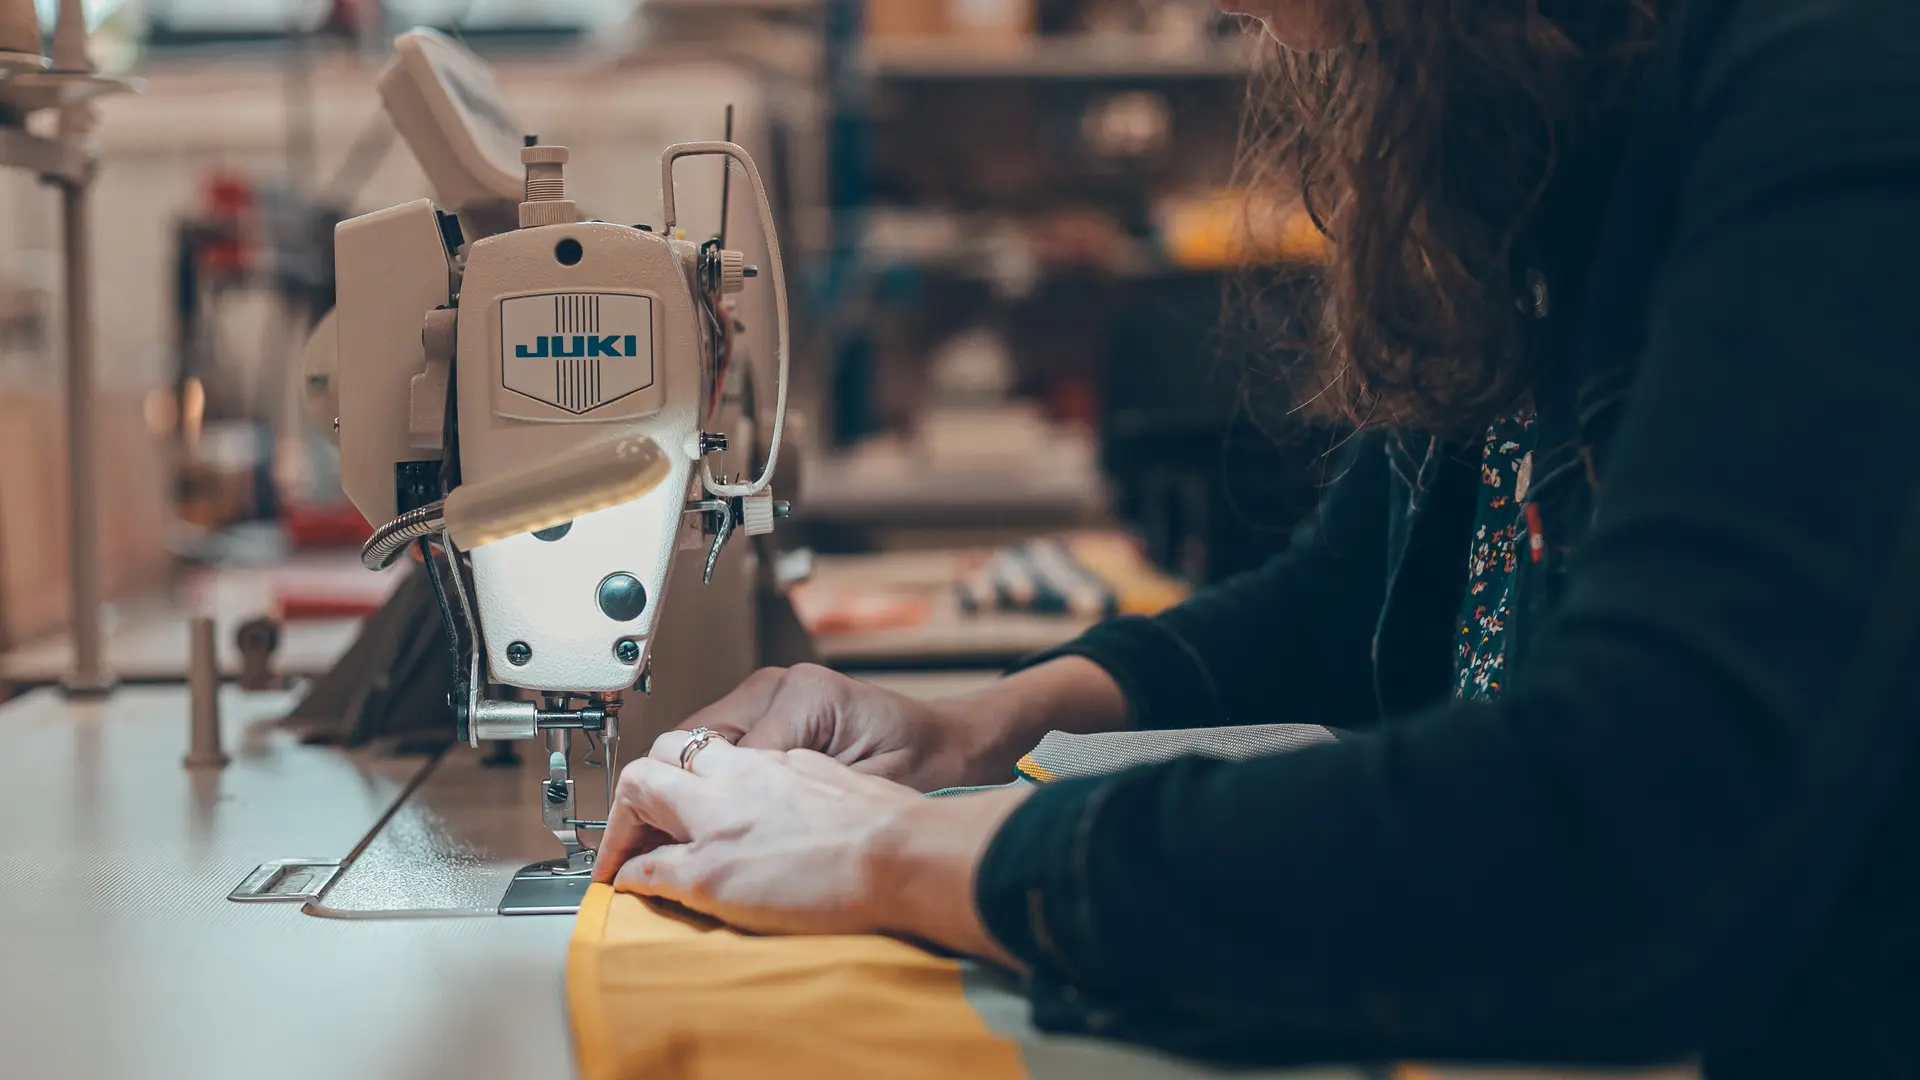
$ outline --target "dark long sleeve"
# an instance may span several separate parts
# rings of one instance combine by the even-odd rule
[[[1369,647],[1385,587],[1389,463],[1379,435],[1356,439],[1331,460],[1331,480],[1315,514],[1294,534],[1287,550],[1262,567],[1235,576],[1154,617],[1127,617],[1100,624],[1068,644],[1027,660],[1027,667],[1063,655],[1083,656],[1102,666],[1118,681],[1142,727],[1211,726],[1273,719],[1275,685],[1286,684],[1287,721],[1342,727],[1358,726],[1375,715]]]
[[[1334,745],[1237,765],[1190,760],[1040,789],[1003,827],[978,874],[977,902],[994,936],[1033,967],[1038,1012],[1192,1051],[1304,1059],[1459,1054],[1545,1059],[1674,1057],[1752,1041],[1806,963],[1915,759],[1920,693],[1920,453],[1915,450],[1920,364],[1912,259],[1920,246],[1920,17],[1909,0],[1747,0],[1730,7],[1686,94],[1678,219],[1652,295],[1637,383],[1600,480],[1601,501],[1553,617],[1538,629],[1527,669],[1495,704],[1453,706]]]

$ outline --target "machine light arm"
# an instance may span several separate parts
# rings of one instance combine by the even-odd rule
[[[638,499],[658,486],[669,473],[669,460],[652,438],[632,436],[593,444],[514,473],[458,487],[445,498],[414,509],[377,529],[362,549],[362,563],[373,569],[385,569],[415,540],[444,531],[457,549],[465,551],[512,536],[549,528],[593,512]]]

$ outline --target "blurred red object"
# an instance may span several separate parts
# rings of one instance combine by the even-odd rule
[[[210,172],[203,181],[201,193],[201,215],[206,230],[199,241],[197,254],[202,272],[211,277],[242,278],[251,268],[252,256],[250,234],[258,203],[257,193],[250,178],[237,170],[219,168]]]
[[[372,535],[372,528],[351,504],[344,502],[319,506],[285,505],[282,514],[282,526],[290,545],[297,549],[358,548]]]
[[[1094,426],[1097,419],[1099,406],[1097,393],[1090,380],[1074,378],[1057,381],[1047,388],[1045,401],[1048,412],[1055,420],[1067,423]]]
[[[326,15],[319,28],[321,32],[356,38],[372,21],[379,12],[376,0],[331,0]]]
[[[799,619],[811,634],[821,636],[906,629],[924,624],[933,612],[929,598],[889,590],[826,586],[815,581],[793,586],[788,595]]]

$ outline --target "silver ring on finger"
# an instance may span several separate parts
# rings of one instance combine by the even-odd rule
[[[689,740],[683,746],[679,754],[678,763],[683,770],[691,772],[693,759],[696,754],[707,746],[714,738],[718,737],[718,733],[706,727],[697,727],[690,732]]]

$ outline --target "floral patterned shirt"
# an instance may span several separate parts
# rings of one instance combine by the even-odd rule
[[[1486,700],[1498,696],[1504,683],[1504,663],[1509,606],[1518,559],[1527,555],[1527,526],[1524,505],[1530,478],[1534,435],[1531,409],[1493,423],[1487,435],[1468,571],[1468,584],[1460,615],[1456,649],[1456,695],[1462,700]]]

